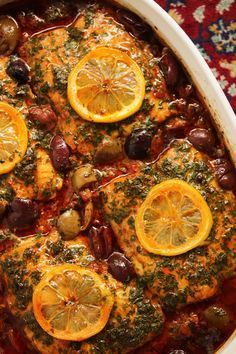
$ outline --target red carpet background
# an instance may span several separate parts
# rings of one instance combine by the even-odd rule
[[[160,5],[169,13],[191,38],[200,51],[215,75],[235,111],[236,111],[236,0],[210,0],[206,1],[200,0],[154,0]]]

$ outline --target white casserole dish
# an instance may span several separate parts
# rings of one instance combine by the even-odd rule
[[[236,166],[236,118],[233,110],[212,72],[198,50],[190,39],[175,21],[153,0],[114,0],[119,4],[129,9],[138,15],[148,23],[155,31],[162,40],[171,48],[185,68],[192,80],[195,84],[211,114],[219,131],[223,136],[230,153],[233,161]],[[236,330],[227,341],[217,352],[217,354],[236,354]],[[16,1],[14,0],[0,0],[0,6]]]
[[[218,128],[218,131],[222,133],[233,160],[236,166],[236,118],[234,112],[222,90],[215,77],[195,45],[177,23],[153,0],[116,0],[116,2],[129,9],[138,15],[151,25],[160,38],[172,49],[191,77],[211,113],[214,120]]]
[[[236,165],[236,117],[232,108],[212,72],[200,53],[192,41],[176,22],[153,0],[116,0],[116,2],[134,12],[147,22],[155,31],[160,38],[171,48],[185,68],[200,93],[214,120],[219,132],[224,136],[225,143],[228,148],[234,164]],[[227,341],[217,352],[217,354],[236,354],[236,330]]]

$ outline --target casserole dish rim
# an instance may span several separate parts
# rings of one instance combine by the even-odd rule
[[[236,118],[233,110],[224,93],[208,65],[197,48],[188,36],[167,12],[162,9],[154,0],[115,0],[114,2],[134,12],[150,25],[160,38],[170,47],[186,70],[201,95],[203,100],[210,112],[218,131],[222,136],[234,163],[236,166]],[[236,330],[218,350],[215,354],[232,354],[236,352]],[[0,7],[7,4],[15,2],[15,0],[0,0]]]
[[[165,11],[153,0],[115,0],[115,2],[130,10],[139,16],[152,27],[157,34],[172,50],[176,55],[178,59],[185,68],[190,77],[200,93],[204,102],[209,110],[219,133],[222,134],[225,143],[228,149],[234,164],[236,164],[236,118],[233,110],[224,93],[208,65],[193,42],[169,14]],[[216,354],[233,354],[236,350],[236,329],[225,343],[217,350]],[[191,60],[186,59],[191,57]]]
[[[189,37],[168,13],[164,10],[153,0],[115,0],[114,2],[130,10],[135,13],[148,23],[160,38],[169,46],[185,69],[197,88],[206,106],[209,110],[218,131],[222,136],[234,163],[236,166],[236,117],[232,108],[218,82],[208,65],[197,48]],[[216,354],[234,354],[236,351],[236,329],[227,340],[216,352]],[[186,59],[191,57],[191,60]]]
[[[230,104],[213,73],[195,45],[189,37],[170,15],[153,0],[114,0],[112,1],[130,10],[135,13],[151,26],[161,40],[168,45],[175,54],[180,62],[183,66],[197,88],[206,106],[209,110],[218,131],[222,136],[234,163],[236,166],[236,116]]]

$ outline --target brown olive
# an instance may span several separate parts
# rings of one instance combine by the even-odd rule
[[[26,62],[23,60],[19,58],[15,58],[11,59],[7,67],[6,72],[10,77],[18,83],[21,84],[25,84],[29,81],[29,77],[30,69]]]
[[[216,177],[219,184],[223,189],[230,190],[236,190],[236,173],[234,167],[230,161],[226,159],[222,158],[220,158],[213,161],[213,165],[215,170]]]
[[[107,163],[112,162],[118,159],[122,156],[122,145],[119,139],[116,140],[111,138],[106,138],[97,149],[95,153],[94,160],[96,164],[103,164]]]
[[[27,199],[16,198],[10,203],[7,218],[7,222],[10,228],[13,229],[21,230],[29,228],[33,226],[39,216],[39,209],[38,204],[34,201]]]
[[[108,263],[108,271],[112,274],[115,279],[122,282],[126,282],[130,280],[134,275],[134,270],[132,264],[124,255],[124,254],[117,252],[113,252],[110,256],[107,261]]]
[[[57,225],[58,225],[58,229],[60,233],[65,240],[70,240],[74,238],[78,235],[81,230],[81,222],[79,213],[75,210],[71,209],[60,215]]]
[[[221,187],[226,190],[236,190],[236,173],[234,171],[230,171],[220,178],[218,182]]]
[[[230,161],[226,159],[222,158],[220,158],[213,161],[213,165],[215,169],[215,172],[218,178],[220,178],[227,173],[233,170],[233,167]]]
[[[212,305],[205,310],[203,315],[208,323],[210,325],[221,330],[227,329],[228,326],[230,321],[229,315],[226,311],[226,310],[221,307],[220,307],[213,305]]]
[[[50,104],[44,104],[46,105],[34,106],[29,109],[29,119],[34,122],[38,123],[41,127],[47,131],[51,130],[56,126],[57,122],[57,117]]]
[[[92,226],[89,231],[89,238],[91,249],[93,250],[94,254],[97,259],[105,259],[111,254],[113,246],[113,240],[112,233],[111,229],[107,226],[99,226],[101,227]]]
[[[196,128],[192,130],[191,130],[188,135],[188,139],[197,150],[208,152],[212,152],[213,149],[215,144],[215,140],[214,136],[211,131],[201,128]]]
[[[16,47],[18,43],[20,36],[20,32],[19,27],[17,23],[12,17],[8,16],[0,16],[0,55],[8,56],[8,55],[12,54]]]
[[[89,231],[89,238],[91,249],[93,250],[94,254],[97,259],[101,259],[105,258],[104,255],[104,243],[99,231],[99,229],[93,226],[92,226]]]
[[[66,170],[69,167],[70,163],[69,156],[70,158],[70,152],[69,148],[64,140],[61,136],[57,135],[52,139],[50,146],[51,151],[50,153],[50,157],[55,170],[62,172]]]
[[[161,57],[159,62],[161,69],[163,72],[166,82],[169,87],[173,87],[177,85],[178,81],[179,81],[180,71],[177,61],[173,55],[167,47],[164,47],[162,53],[162,57]]]

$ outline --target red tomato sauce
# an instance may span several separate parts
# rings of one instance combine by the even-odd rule
[[[211,353],[224,343],[234,330],[236,321],[236,278],[233,277],[223,282],[221,291],[214,297],[206,301],[196,304],[187,306],[183,309],[178,310],[173,313],[166,313],[165,325],[161,336],[134,352],[138,354],[149,354],[153,353],[160,354],[205,354],[208,347]],[[75,14],[73,4],[65,14],[47,22],[43,15],[47,6],[47,0],[43,0],[34,5],[29,5],[21,6],[21,11],[7,7],[4,11],[11,14],[17,19],[21,27],[22,35],[22,42],[27,41],[29,37],[42,31],[71,24],[75,19]],[[74,203],[71,182],[66,178],[62,189],[58,194],[56,198],[40,205],[40,217],[34,227],[25,231],[18,231],[16,235],[23,237],[34,235],[39,232],[47,236],[52,227],[53,221],[63,209]],[[30,350],[27,342],[20,330],[21,324],[16,323],[6,311],[0,309],[0,354],[13,354],[21,353],[34,354],[34,350]],[[194,118],[184,125],[175,123],[175,126],[164,124],[160,126],[161,135],[152,147],[152,161],[158,158],[172,140],[178,138],[185,138],[190,130],[195,127],[196,120]],[[203,311],[211,305],[219,306],[229,313],[230,322],[223,331],[218,331],[207,323]],[[115,177],[125,174],[134,173],[138,168],[138,162],[119,161],[110,166],[110,177],[102,178],[101,185],[105,184]],[[95,205],[94,218],[99,225],[106,225],[104,220],[99,198],[99,190],[93,189],[92,198]],[[186,93],[186,78],[183,71],[183,82],[182,91],[172,94],[177,99],[181,99]],[[208,114],[204,109],[202,123],[203,128],[210,127],[214,130]],[[163,46],[154,34],[150,39],[159,54]],[[193,89],[190,100],[194,104],[201,105],[198,93]],[[116,8],[109,6],[109,12],[119,21]],[[171,328],[179,333],[179,339],[171,335]],[[217,135],[215,137],[219,148],[223,145]],[[81,203],[86,200],[86,195],[81,194]],[[80,1],[81,7],[85,6],[86,1]],[[126,23],[127,31],[133,24]],[[3,294],[0,302],[4,304]],[[113,248],[118,249],[117,244]],[[194,327],[193,333],[190,329]]]

